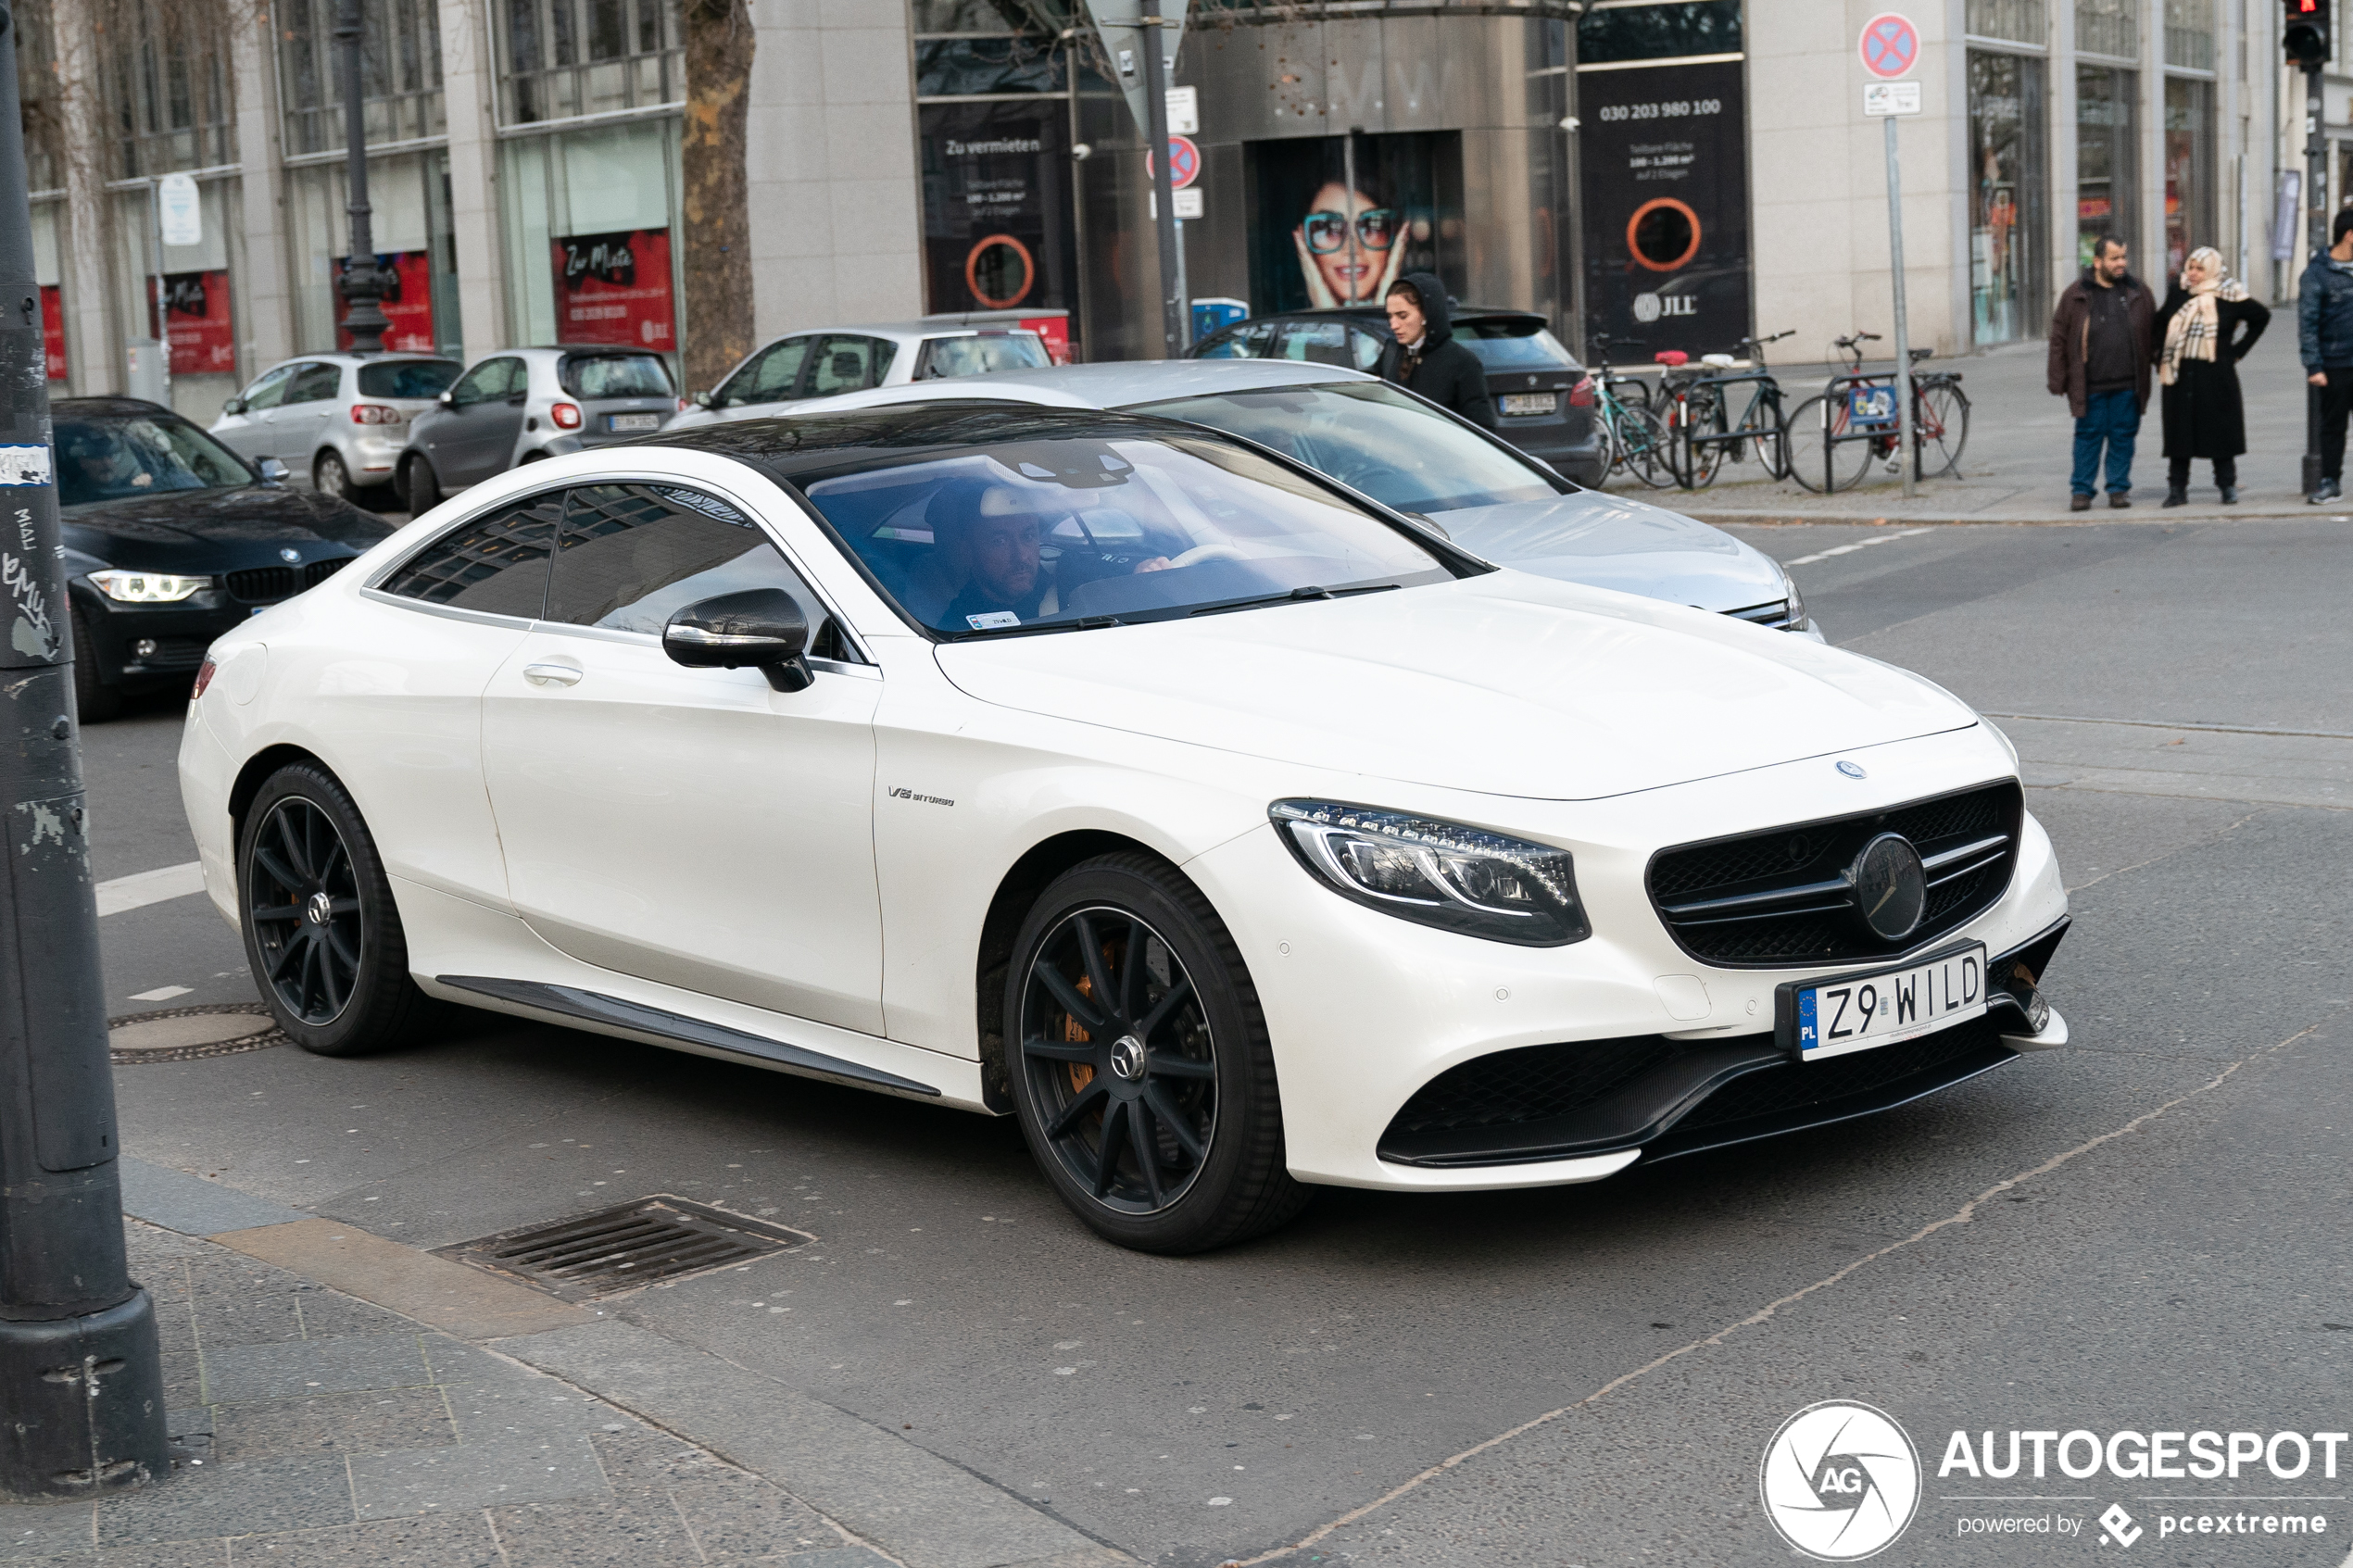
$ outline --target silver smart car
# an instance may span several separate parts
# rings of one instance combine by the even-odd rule
[[[341,499],[363,503],[393,482],[412,419],[434,407],[434,401],[459,376],[461,367],[456,360],[423,355],[333,353],[307,356],[274,365],[226,404],[209,430],[215,437],[257,465],[264,458],[276,458],[294,475]]]
[[[635,438],[660,431],[677,411],[677,394],[664,360],[656,353],[623,346],[585,345],[502,351],[477,361],[441,394],[436,404],[410,425],[406,449],[399,458],[397,483],[412,514],[422,513],[443,498],[522,463]]]

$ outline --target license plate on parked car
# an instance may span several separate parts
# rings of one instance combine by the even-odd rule
[[[1558,396],[1556,393],[1503,395],[1500,399],[1500,411],[1504,416],[1512,417],[1551,415],[1557,411]]]
[[[1905,1041],[1981,1016],[1989,1004],[1985,947],[1971,943],[1907,966],[1818,982],[1792,982],[1780,987],[1789,1000],[1780,1010],[1784,1044],[1793,1044],[1800,1060],[1812,1061]]]
[[[661,422],[659,414],[648,412],[608,415],[608,429],[611,432],[651,432],[659,429]]]

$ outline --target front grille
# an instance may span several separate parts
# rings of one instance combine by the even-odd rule
[[[802,1244],[810,1236],[673,1198],[662,1197],[440,1249],[440,1255],[497,1273],[519,1275],[570,1299],[594,1298],[745,1261]]]
[[[1672,1054],[1673,1045],[1655,1035],[1514,1048],[1477,1058],[1446,1071],[1419,1090],[1391,1122],[1390,1133],[1408,1135],[1518,1124],[1563,1115],[1586,1104]]]
[[[1793,619],[1789,602],[1785,599],[1724,612],[1728,616],[1771,629],[1786,631],[1793,630]]]
[[[233,599],[248,604],[274,602],[291,596],[296,590],[296,571],[288,565],[241,570],[226,573],[223,585]]]
[[[314,587],[335,574],[354,558],[344,557],[321,559],[309,562],[303,568],[303,580],[305,588]]]
[[[1991,1014],[1913,1040],[1815,1062],[1794,1061],[1745,1073],[1715,1093],[1674,1124],[1677,1135],[1766,1116],[1778,1116],[1831,1101],[1869,1094],[2000,1044],[2000,1023]]]
[[[1920,947],[1957,928],[1990,906],[2009,884],[2022,821],[2022,793],[2015,781],[2006,781],[1886,810],[1812,822],[1662,851],[1653,859],[1648,880],[1653,902],[1680,946],[1695,960],[1724,968],[1769,968],[1873,959],[1893,951],[1855,917],[1842,873],[1866,843],[1883,831],[1909,839],[1929,865],[1930,886],[1921,924],[1900,947]]]

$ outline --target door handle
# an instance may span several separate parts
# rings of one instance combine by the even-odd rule
[[[565,664],[542,662],[524,665],[522,672],[526,680],[535,684],[569,686],[575,684],[583,678],[584,671],[574,666]]]

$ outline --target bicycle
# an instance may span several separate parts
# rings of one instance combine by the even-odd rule
[[[1896,472],[1900,444],[1894,373],[1863,374],[1861,345],[1880,340],[1880,335],[1860,331],[1833,342],[1846,361],[1846,373],[1831,377],[1823,394],[1807,399],[1790,414],[1787,429],[1793,433],[1819,429],[1822,457],[1818,466],[1810,456],[1792,458],[1791,472],[1806,488],[1827,493],[1858,485],[1873,460],[1888,462],[1890,472]],[[1958,371],[1915,372],[1912,377],[1913,455],[1918,478],[1955,474],[1968,438],[1970,408]],[[1919,347],[1909,354],[1914,367],[1931,357],[1932,350]],[[1810,437],[1793,433],[1793,441],[1810,441]]]
[[[1591,340],[1600,362],[1596,372],[1590,375],[1595,389],[1595,418],[1605,449],[1604,474],[1623,469],[1650,488],[1665,488],[1673,480],[1669,458],[1670,438],[1665,425],[1649,406],[1649,385],[1637,376],[1614,374],[1608,362],[1608,337],[1597,335]]]
[[[1765,338],[1744,337],[1736,344],[1732,355],[1705,357],[1702,363],[1717,373],[1702,373],[1678,383],[1676,429],[1679,482],[1692,489],[1712,483],[1724,461],[1743,462],[1752,445],[1768,477],[1776,481],[1788,477],[1789,457],[1780,388],[1765,361],[1766,345],[1793,334],[1788,330]],[[1729,405],[1743,385],[1751,391],[1736,422],[1728,419]],[[1736,370],[1734,356],[1748,355],[1753,368]]]

